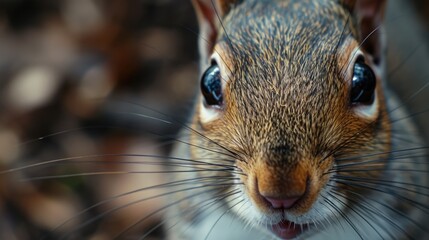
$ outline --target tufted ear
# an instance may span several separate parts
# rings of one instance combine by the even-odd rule
[[[374,62],[376,63],[380,61],[380,59],[383,47],[383,41],[381,23],[382,25],[385,10],[386,6],[386,0],[340,0],[343,5],[349,10],[354,17],[357,22],[360,40],[361,42],[364,41],[363,48],[374,57]]]
[[[220,26],[220,20],[228,13],[231,8],[238,0],[192,0],[199,24],[199,41],[200,57],[202,61],[207,61],[210,53],[212,52],[218,35],[218,30]]]

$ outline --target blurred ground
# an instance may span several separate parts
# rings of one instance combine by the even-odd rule
[[[103,154],[127,153],[164,155],[170,146],[154,147],[163,139],[149,134],[149,130],[163,136],[173,136],[178,129],[172,129],[158,121],[145,119],[131,114],[149,112],[144,108],[132,103],[145,105],[171,115],[178,119],[184,119],[190,107],[190,98],[194,92],[194,82],[197,78],[196,25],[190,2],[185,0],[136,0],[132,1],[112,0],[1,0],[0,8],[0,169],[4,170],[13,167],[67,157]],[[7,175],[0,175],[0,239],[36,239],[44,235],[50,239],[58,239],[63,234],[72,232],[74,238],[108,239],[163,203],[159,201],[149,201],[126,208],[106,218],[100,218],[87,226],[74,230],[78,225],[108,209],[120,206],[142,195],[123,198],[93,209],[53,233],[47,233],[84,208],[107,198],[131,190],[160,183],[160,178],[133,174],[75,177],[47,180],[17,181],[25,178],[102,171],[138,171],[143,166],[120,163],[138,159],[111,156],[99,158],[89,157],[71,161],[64,161]],[[136,227],[135,232],[139,232],[156,222],[150,219]],[[37,138],[53,134],[43,139]]]
[[[127,174],[103,174],[96,176],[78,176],[53,179],[19,181],[34,177],[92,172],[111,172],[149,170],[137,164],[120,164],[135,158],[105,154],[126,153],[165,155],[170,146],[158,144],[176,133],[178,129],[158,121],[140,117],[134,113],[158,115],[139,104],[153,108],[182,120],[186,119],[197,79],[196,22],[189,0],[0,0],[0,170],[57,159],[56,163],[18,171],[11,174],[0,175],[0,239],[37,239],[43,236],[47,239],[57,239],[65,234],[76,239],[109,239],[134,223],[138,219],[162,205],[159,200],[148,201],[125,208],[112,215],[96,219],[88,225],[80,227],[82,223],[111,208],[118,207],[143,196],[133,196],[98,206],[86,212],[53,233],[49,231],[79,213],[83,208],[118,194],[163,182],[157,175]],[[425,29],[424,39],[429,39],[429,4],[425,1],[414,1],[420,14],[420,21]],[[156,216],[132,228],[130,235],[144,232],[158,221]],[[63,161],[59,158],[104,154],[100,159],[95,156]],[[162,239],[162,231],[153,233],[152,239]],[[160,167],[155,165],[151,170],[156,171]]]

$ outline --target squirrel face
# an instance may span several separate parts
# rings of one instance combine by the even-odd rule
[[[336,1],[321,0],[317,1],[238,1],[227,4],[224,0],[216,2],[217,11],[213,10],[212,5],[203,1],[194,1],[202,27],[200,46],[202,58],[201,66],[204,72],[201,79],[202,90],[192,125],[212,141],[202,141],[200,137],[191,137],[193,143],[216,151],[208,152],[201,149],[190,151],[194,158],[220,159],[219,152],[234,152],[236,165],[242,172],[236,175],[242,185],[243,199],[248,200],[250,210],[244,215],[239,209],[231,208],[239,215],[246,220],[272,226],[272,230],[281,238],[298,236],[307,223],[329,219],[333,213],[329,208],[336,207],[343,209],[345,199],[333,196],[330,192],[334,189],[344,195],[348,195],[347,187],[338,185],[330,180],[336,176],[338,163],[353,163],[353,156],[365,154],[378,154],[380,158],[387,158],[382,154],[390,150],[390,125],[383,97],[382,47],[380,33],[367,30],[378,25],[381,18],[384,1],[359,1],[355,6],[353,1],[345,1],[341,4]],[[365,172],[353,171],[342,175],[367,176]],[[383,171],[373,171],[371,177],[379,178]],[[291,223],[304,226],[298,230],[290,229]],[[379,164],[380,170],[386,165],[384,161]],[[221,17],[222,23],[218,22],[217,16]]]

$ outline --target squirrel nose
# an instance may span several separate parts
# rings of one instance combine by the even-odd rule
[[[304,170],[299,169],[300,165],[294,169],[296,171],[291,171],[287,173],[277,174],[267,171],[260,171],[255,178],[256,192],[260,199],[264,201],[267,206],[277,209],[288,209],[294,206],[302,200],[304,200],[305,196],[308,191],[309,181],[309,177],[307,172],[302,168]]]
[[[292,197],[280,198],[267,197],[262,195],[262,196],[267,202],[271,204],[272,207],[277,209],[280,208],[288,209],[292,207],[301,197],[301,196]]]
[[[274,170],[266,166],[259,166],[262,171],[258,171],[255,177],[256,194],[259,195],[259,199],[264,201],[266,206],[278,209],[289,209],[297,205],[300,201],[305,199],[305,195],[309,190],[309,175],[306,168],[298,164],[298,165],[286,172],[277,173],[275,168]]]

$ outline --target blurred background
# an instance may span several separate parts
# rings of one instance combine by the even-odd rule
[[[161,201],[147,201],[128,207],[81,227],[78,225],[107,210],[157,192],[145,191],[143,195],[127,196],[87,211],[53,233],[49,231],[77,214],[84,208],[115,195],[162,182],[157,175],[133,174],[104,174],[93,176],[74,176],[49,179],[34,179],[34,177],[100,172],[137,171],[156,171],[159,166],[142,166],[123,162],[138,161],[139,158],[114,156],[110,154],[142,154],[165,155],[171,145],[159,143],[176,134],[177,126],[173,128],[159,121],[138,116],[138,114],[156,115],[143,106],[147,106],[180,119],[185,119],[189,111],[197,77],[196,35],[198,30],[190,1],[181,0],[0,0],[0,169],[5,170],[10,168],[62,158],[92,155],[88,157],[54,163],[0,176],[0,239],[57,239],[63,236],[75,238],[107,239],[111,238],[146,214],[163,205]],[[159,215],[136,227],[135,232],[142,232],[153,224]],[[153,237],[163,238],[158,232]]]
[[[129,173],[140,171],[160,171],[160,165],[133,164],[141,158],[121,154],[143,154],[165,156],[171,147],[171,140],[179,128],[140,114],[166,119],[170,116],[179,121],[186,121],[197,85],[197,23],[189,0],[0,0],[0,171],[25,166],[34,166],[7,174],[0,174],[0,239],[58,239],[62,237],[77,239],[111,239],[154,210],[163,206],[162,199],[154,199],[134,204],[105,215],[99,215],[148,195],[157,195],[158,189],[106,201],[82,213],[83,209],[119,194],[165,182],[161,175]],[[418,91],[427,81],[429,25],[429,4],[425,1],[393,1],[397,6],[389,6],[388,35],[396,36],[389,43],[389,65],[394,85],[405,98]],[[413,112],[424,111],[415,118],[424,133],[429,133],[427,121],[428,90],[408,103]],[[140,236],[159,223],[160,214],[156,214],[126,231],[127,237]],[[163,239],[162,229],[152,233],[149,239]],[[31,165],[53,160],[47,165]]]

